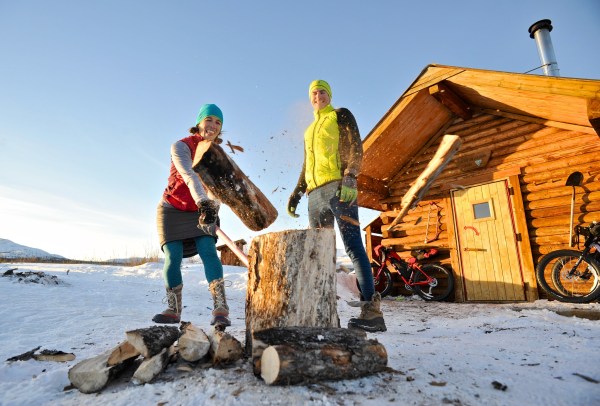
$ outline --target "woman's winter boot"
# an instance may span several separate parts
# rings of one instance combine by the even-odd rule
[[[361,312],[360,316],[357,318],[351,318],[348,323],[348,328],[358,328],[370,332],[387,331],[382,312],[380,309],[381,297],[379,292],[375,292],[371,300],[372,301],[360,302]]]
[[[212,313],[213,317],[210,324],[215,326],[217,328],[223,328],[231,325],[230,319],[228,318],[229,314],[229,308],[226,301],[224,281],[221,277],[220,279],[213,280],[209,285],[209,290],[213,298],[214,308]]]
[[[166,301],[168,308],[161,313],[155,315],[152,320],[156,323],[167,324],[179,323],[182,309],[182,291],[183,283],[173,288],[166,288],[166,297],[164,301]]]

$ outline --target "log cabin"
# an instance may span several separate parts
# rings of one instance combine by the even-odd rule
[[[226,244],[223,244],[217,247],[217,249],[219,252],[222,265],[241,266],[245,266],[235,253]],[[247,244],[245,240],[241,239],[234,242],[235,246],[237,246],[243,252],[246,244]]]
[[[410,257],[413,250],[434,247],[441,253],[434,260],[452,269],[456,279],[453,301],[498,302],[532,301],[546,296],[537,289],[534,266],[544,253],[572,246],[570,234],[573,226],[600,219],[600,80],[583,79],[512,73],[441,65],[428,65],[363,140],[364,157],[361,172],[358,178],[359,206],[379,211],[381,215],[365,228],[368,254],[378,244],[391,246],[403,257]],[[398,213],[403,196],[428,164],[445,133],[461,136],[462,145],[423,197],[392,230],[389,226]],[[575,171],[583,173],[583,181],[577,186],[567,186],[567,178]]]

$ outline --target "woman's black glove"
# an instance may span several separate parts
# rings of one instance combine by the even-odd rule
[[[218,204],[212,200],[202,200],[198,209],[199,217],[199,225],[210,225],[216,223],[218,208]]]

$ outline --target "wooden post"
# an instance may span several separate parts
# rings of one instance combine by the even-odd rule
[[[246,302],[246,354],[250,356],[252,348],[252,332],[272,327],[288,327],[292,326],[311,327],[339,327],[339,318],[337,312],[337,305],[335,267],[336,260],[335,245],[335,233],[333,229],[310,229],[306,230],[294,230],[265,234],[254,238],[249,251],[249,272]]]
[[[402,198],[400,211],[390,225],[391,230],[397,225],[412,206],[419,202],[427,192],[435,180],[460,148],[462,141],[459,136],[447,134],[443,138],[436,152],[425,169]]]

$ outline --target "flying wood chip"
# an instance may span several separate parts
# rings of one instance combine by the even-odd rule
[[[232,153],[235,154],[236,149],[237,151],[244,152],[244,151],[243,147],[237,145],[231,144],[232,143],[228,140],[226,144],[231,150]]]
[[[350,217],[342,215],[341,217],[340,215],[340,219],[351,224],[356,226],[360,226],[360,225],[359,221]]]

